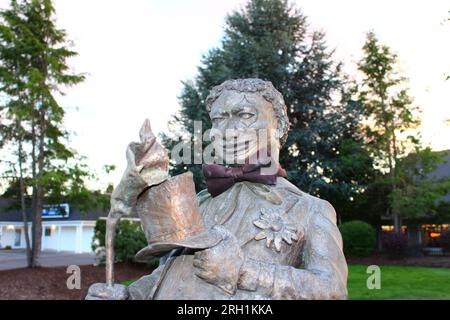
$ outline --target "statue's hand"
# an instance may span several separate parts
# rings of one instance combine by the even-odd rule
[[[202,251],[197,251],[194,255],[193,263],[195,270],[195,274],[202,279],[207,282],[215,285],[231,295],[235,294],[239,277],[239,272],[244,260],[244,255],[239,245],[235,236],[222,226],[217,225],[212,229],[216,232],[218,232],[222,235],[223,239],[220,243],[213,247]]]
[[[147,187],[158,184],[164,181],[168,178],[169,172],[168,166],[169,160],[167,150],[157,142],[155,137],[152,132],[149,119],[145,121],[140,131],[140,142],[133,142],[128,145],[126,153],[127,163],[127,167],[120,182],[114,190],[111,196],[111,212],[117,216],[130,215],[135,205],[138,195]]]
[[[84,299],[89,300],[126,300],[128,297],[128,290],[126,286],[119,284],[114,284],[113,286],[109,286],[104,283],[95,283],[89,287],[87,297]]]
[[[168,151],[160,144],[158,142],[151,129],[150,121],[146,118],[140,130],[140,142],[136,142],[130,143],[127,153],[128,166],[135,169],[136,171],[148,185],[158,184],[168,178],[168,168],[169,162]]]

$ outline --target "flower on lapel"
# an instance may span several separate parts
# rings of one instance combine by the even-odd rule
[[[286,216],[283,211],[270,209],[262,208],[260,218],[253,221],[254,225],[263,230],[256,235],[254,239],[259,240],[266,239],[266,245],[269,249],[273,243],[276,251],[281,252],[281,243],[283,239],[287,244],[292,244],[292,241],[298,241],[297,230],[292,224],[290,224]]]

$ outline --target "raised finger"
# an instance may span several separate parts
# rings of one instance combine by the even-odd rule
[[[155,139],[155,137],[151,129],[151,125],[149,120],[147,119],[146,119],[143,124],[141,128],[139,133],[141,142],[143,143],[149,141],[150,141],[153,139]]]
[[[210,277],[210,272],[200,269],[195,269],[194,274],[200,278],[203,279],[209,279]]]
[[[209,249],[205,249],[205,250],[198,251],[194,253],[194,259],[206,260],[208,255],[209,255],[210,251]]]
[[[193,266],[200,269],[205,270],[205,265],[203,261],[198,259],[194,259],[193,262]]]

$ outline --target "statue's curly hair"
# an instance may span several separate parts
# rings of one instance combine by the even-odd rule
[[[271,103],[278,122],[278,128],[277,128],[280,144],[283,145],[286,141],[290,125],[287,113],[287,109],[282,95],[273,85],[270,81],[266,81],[254,78],[250,78],[246,79],[238,79],[228,80],[219,85],[212,88],[205,102],[207,111],[210,112],[213,104],[225,90],[252,93],[260,93],[267,101]]]

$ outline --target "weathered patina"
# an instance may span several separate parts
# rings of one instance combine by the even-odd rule
[[[142,219],[146,220],[146,215],[173,233],[165,236],[164,240],[151,238],[161,226],[152,226],[148,222],[145,227],[150,246],[143,252],[157,254],[167,253],[163,263],[153,273],[138,280],[129,286],[95,284],[89,289],[88,299],[287,299],[347,299],[347,267],[342,248],[342,239],[336,224],[336,214],[332,206],[326,201],[304,193],[282,176],[278,176],[273,184],[246,181],[240,176],[213,197],[207,190],[200,192],[197,199],[176,194],[176,190],[182,190],[190,181],[181,181],[172,188],[166,186],[169,182],[164,175],[157,174],[164,179],[146,191],[137,199],[139,193],[133,192]],[[226,160],[224,164],[242,163],[260,154],[263,150],[268,151],[270,162],[278,165],[279,148],[286,139],[289,125],[283,98],[270,82],[254,79],[228,80],[214,88],[206,101],[214,129],[220,132],[233,129],[233,135],[223,135],[224,139],[216,139],[212,142],[222,147],[232,143],[235,149],[220,154],[216,160]],[[163,197],[174,199],[184,199],[185,214],[177,224],[161,217],[167,211],[168,217],[180,215],[179,209],[175,214]],[[239,139],[252,130],[266,133],[267,139],[251,139],[244,149]],[[149,162],[145,165],[147,176],[153,177],[152,169],[160,170],[166,167],[158,160],[159,167]],[[154,159],[164,159],[161,146],[150,152],[161,153]],[[195,234],[201,235],[202,244],[195,247]],[[194,221],[194,231],[186,227],[186,221]],[[152,182],[139,183],[148,187]],[[173,189],[175,194],[166,195]],[[155,219],[155,211],[160,218]],[[120,216],[116,213],[111,219]]]

